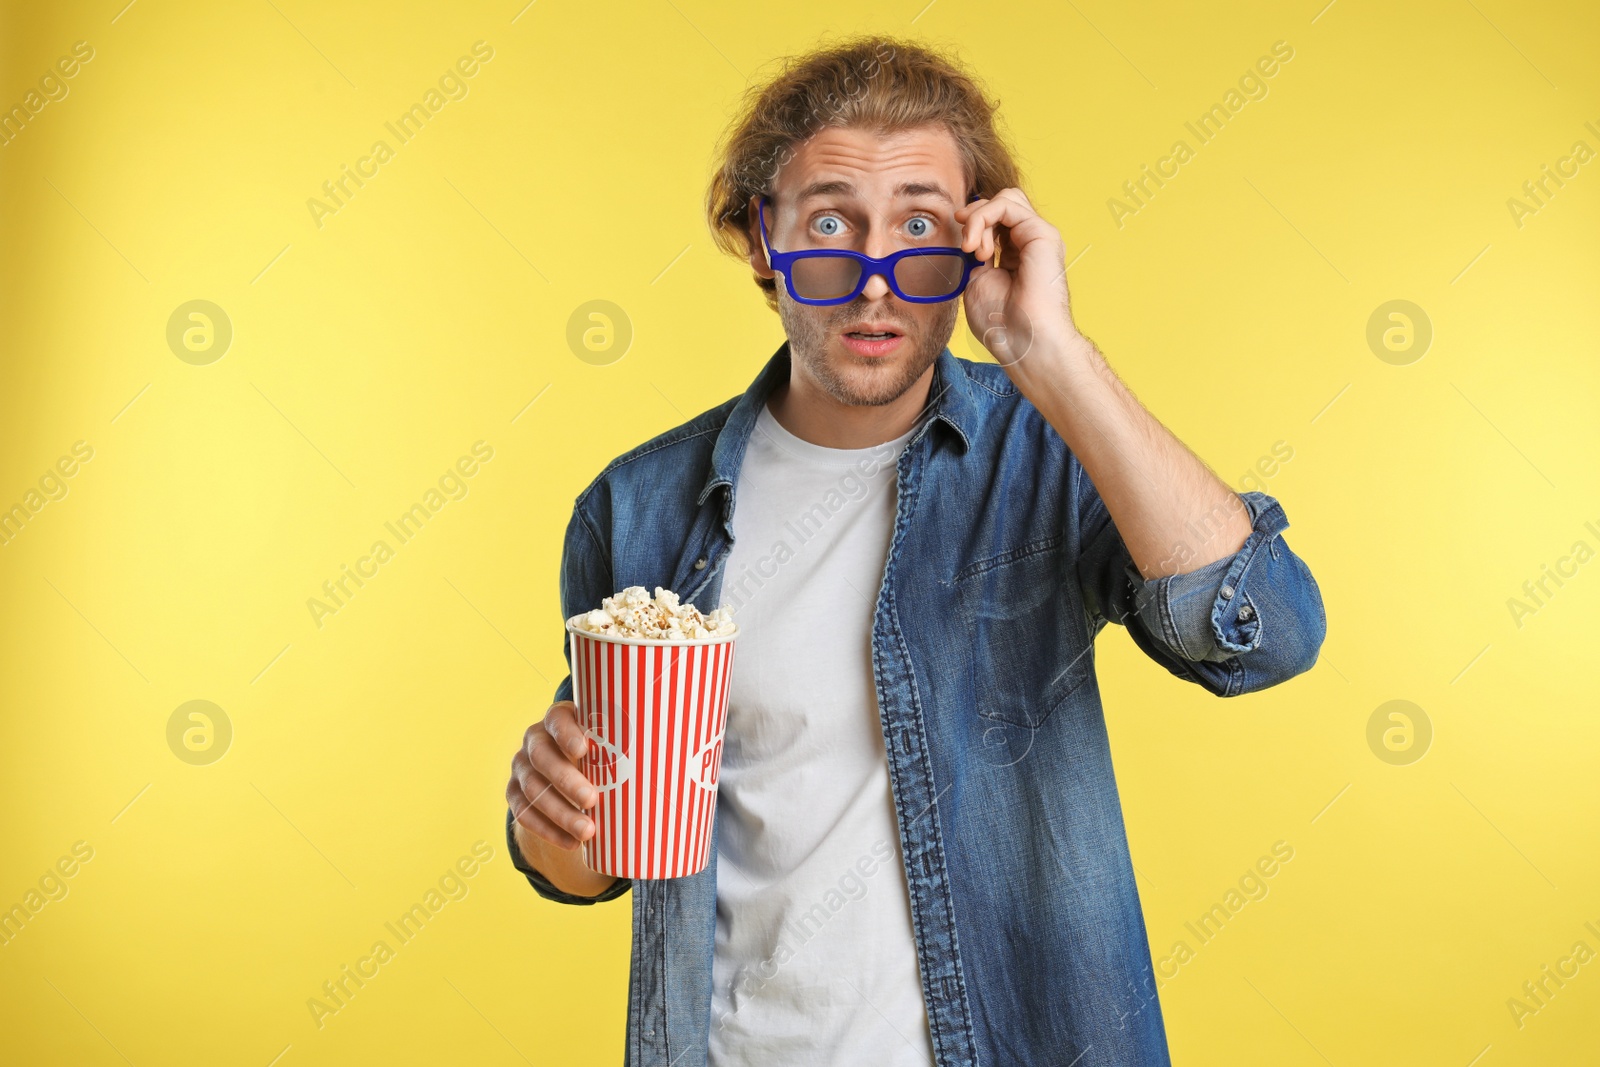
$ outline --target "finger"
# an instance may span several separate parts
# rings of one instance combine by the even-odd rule
[[[992,240],[994,221],[998,216],[998,210],[990,206],[995,201],[988,201],[982,206],[990,210],[983,212],[976,212],[969,218],[963,240],[963,248],[974,253],[985,264],[993,265],[993,255]]]
[[[594,804],[598,796],[597,791],[584,774],[566,755],[558,751],[555,743],[547,738],[540,738],[527,756],[531,771],[542,777],[544,781],[554,786],[564,801],[577,808],[588,808]]]
[[[586,840],[595,834],[594,822],[587,816],[577,810],[553,788],[548,788],[540,793],[537,800],[531,800],[533,808],[578,841]]]
[[[526,802],[514,780],[508,792],[508,805],[513,813],[514,821],[527,832],[562,849],[570,851],[580,847],[581,842],[552,822],[549,818]]]
[[[1003,205],[1000,214],[992,216],[984,235],[985,239],[982,245],[982,256],[985,263],[1015,270],[1016,262],[996,258],[998,253],[1004,253],[1014,242],[1006,240],[1014,223],[1007,223]],[[1036,213],[1018,189],[1008,188],[1000,191],[993,200],[997,202],[1012,202],[1020,206],[1025,215],[1036,217]]]
[[[980,199],[971,202],[958,209],[955,214],[955,218],[962,228],[962,239],[960,247],[967,251],[975,251],[973,239],[977,232],[978,226],[974,219],[974,214],[990,203],[990,199]]]
[[[530,765],[519,761],[514,764],[515,778],[522,795],[521,803],[512,805],[514,812],[526,807],[538,812],[578,842],[593,835],[593,822],[574,806],[548,778]]]
[[[1029,219],[1035,219],[1048,228],[1019,189],[1007,188],[999,192],[994,198],[975,202],[968,206],[966,217],[967,227],[962,248],[977,251],[977,239],[983,236],[984,231],[998,225],[1015,227]]]
[[[974,210],[968,215],[962,248],[976,253],[987,262],[992,258],[998,243],[995,227],[1005,227],[1011,242],[1016,246],[1020,259],[1039,257],[1043,259],[1064,258],[1064,249],[1059,232],[1022,199],[1020,191],[1005,189],[993,199],[974,204]]]
[[[581,758],[587,750],[587,742],[582,728],[578,721],[576,705],[569,701],[563,701],[551,706],[543,721],[545,730],[561,749],[574,759]]]

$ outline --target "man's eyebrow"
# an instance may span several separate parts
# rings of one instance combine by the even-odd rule
[[[838,179],[816,181],[802,188],[797,198],[797,202],[803,202],[811,199],[836,195],[857,196],[858,192],[852,182]],[[895,191],[897,196],[903,198],[922,196],[931,196],[952,204],[954,200],[942,186],[936,183],[920,182],[908,182],[900,185]]]
[[[902,184],[896,191],[897,196],[906,198],[920,196],[932,196],[953,204],[954,200],[942,186],[936,183],[911,182]]]
[[[818,180],[808,185],[801,190],[797,198],[798,203],[811,199],[835,195],[857,195],[856,190],[853,184],[844,180],[834,179],[832,180]]]

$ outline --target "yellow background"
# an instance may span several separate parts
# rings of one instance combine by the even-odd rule
[[[1160,990],[1176,1063],[1541,1065],[1585,1062],[1600,1042],[1600,961],[1591,962],[1519,1030],[1505,1002],[1600,926],[1600,743],[1594,670],[1600,563],[1589,562],[1519,629],[1506,602],[1581,540],[1600,550],[1596,364],[1600,162],[1591,162],[1519,229],[1505,202],[1600,126],[1600,10],[1591,4],[1456,0],[1271,4],[929,4],[491,3],[333,5],[286,1],[6,4],[0,17],[0,101],[10,108],[80,39],[95,55],[0,155],[0,507],[17,503],[77,440],[95,454],[0,553],[0,799],[6,812],[0,906],[10,907],[78,840],[95,854],[0,953],[0,1060],[13,1064],[617,1063],[622,1050],[630,904],[567,909],[539,900],[504,855],[502,790],[512,750],[563,674],[556,564],[573,497],[612,456],[742,390],[782,337],[743,267],[712,252],[700,208],[711,149],[745,84],[825,32],[876,30],[957,45],[1001,99],[1038,207],[1066,235],[1077,318],[1146,404],[1232,485],[1282,441],[1294,455],[1267,480],[1323,590],[1330,622],[1322,661],[1282,688],[1224,703],[1152,666],[1115,628],[1100,643],[1100,673],[1152,948],[1158,958],[1279,839],[1295,858]],[[1295,58],[1136,215],[1117,227],[1106,204],[1279,39]],[[319,629],[305,605],[479,439],[495,454],[422,532]],[[320,1030],[305,1005],[481,838],[494,858]],[[305,206],[480,39],[494,59],[320,229]],[[635,329],[626,357],[606,367],[579,361],[564,340],[571,311],[593,298],[620,304]],[[1367,348],[1367,317],[1391,298],[1422,306],[1436,335],[1420,362],[1390,366]],[[201,367],[178,360],[165,341],[169,315],[194,298],[223,307],[235,333],[225,357]],[[1393,698],[1424,708],[1435,736],[1421,761],[1395,767],[1367,747],[1368,717]],[[196,698],[220,705],[234,730],[223,759],[193,767],[167,747],[168,717]]]

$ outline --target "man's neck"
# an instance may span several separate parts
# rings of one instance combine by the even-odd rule
[[[841,402],[801,374],[798,366],[791,364],[790,381],[777,387],[766,401],[769,411],[783,428],[801,439],[824,447],[842,449],[863,449],[896,439],[911,429],[927,406],[935,369],[933,364],[899,397],[885,405],[852,405]]]

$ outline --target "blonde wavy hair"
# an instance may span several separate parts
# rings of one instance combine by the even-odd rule
[[[953,55],[927,45],[872,34],[780,60],[778,71],[767,83],[751,86],[719,145],[704,207],[714,242],[722,252],[746,259],[759,244],[748,219],[750,197],[771,194],[776,174],[806,140],[828,127],[864,128],[884,135],[938,123],[949,129],[961,155],[968,193],[987,198],[1006,187],[1021,187],[1021,177],[998,116],[999,99],[991,100],[976,77]],[[752,275],[771,309],[777,310],[776,280]]]

